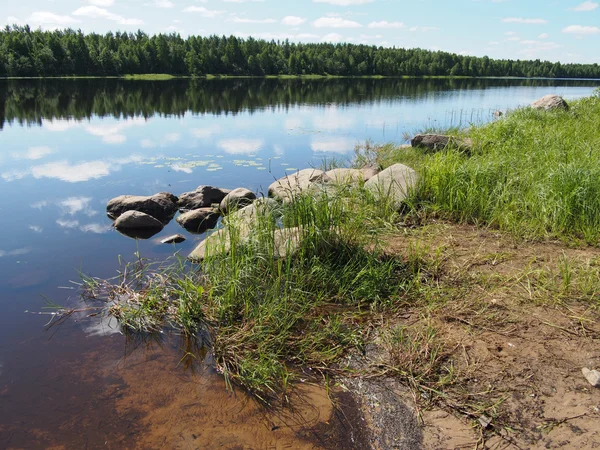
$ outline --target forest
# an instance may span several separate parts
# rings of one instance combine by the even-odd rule
[[[335,76],[424,76],[600,78],[599,64],[563,64],[559,62],[515,60],[497,60],[484,57],[465,56],[446,52],[417,49],[390,48],[342,43],[294,43],[287,41],[267,41],[250,38],[244,39],[233,36],[191,36],[185,39],[178,34],[160,34],[151,36],[141,31],[135,33],[111,32],[103,35],[94,33],[87,34],[72,29],[49,31],[35,30],[28,26],[5,26],[0,33],[0,77],[112,76],[144,74],[169,74],[179,76],[195,76],[218,75],[246,76],[320,75]]]

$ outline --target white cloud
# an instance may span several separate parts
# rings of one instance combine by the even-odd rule
[[[290,26],[297,26],[301,25],[306,22],[306,19],[304,18],[299,17],[295,16],[287,16],[282,19],[282,24]]]
[[[143,148],[152,148],[156,146],[154,142],[152,140],[148,139],[144,139],[140,142],[140,146]]]
[[[88,0],[88,4],[89,3],[96,6],[105,7],[112,6],[114,2],[114,0]]]
[[[56,222],[60,227],[70,229],[77,228],[79,225],[79,221],[75,220],[70,220],[58,219]]]
[[[430,26],[414,26],[410,28],[409,31],[414,32],[423,32],[436,31],[440,29],[438,27]]]
[[[122,25],[140,25],[144,23],[141,19],[131,19],[125,18],[121,16],[110,12],[104,8],[100,8],[96,6],[83,6],[71,13],[76,16],[86,17],[94,19],[104,19],[114,21]]]
[[[313,22],[313,26],[317,28],[359,28],[363,26],[360,23],[338,17],[322,17]]]
[[[147,124],[146,120],[141,117],[122,121],[114,123],[106,123],[102,122],[92,125],[85,125],[83,128],[89,133],[95,136],[101,137],[103,141],[108,144],[120,144],[126,141],[127,139],[123,132],[126,129],[135,126],[142,126]]]
[[[547,24],[548,22],[547,20],[539,18],[531,18],[513,17],[510,17],[502,19],[502,22],[507,23],[532,24]]]
[[[39,226],[35,225],[30,225],[28,228],[36,233],[41,233],[43,232],[43,228]]]
[[[337,33],[330,33],[324,36],[320,39],[324,42],[330,42],[335,43],[340,42],[343,40],[343,36]]]
[[[80,22],[80,21],[69,16],[64,16],[55,14],[55,13],[43,11],[37,11],[32,13],[29,17],[28,22],[35,24],[46,25],[64,26],[68,26]]]
[[[592,11],[598,8],[599,6],[600,5],[596,2],[588,1],[584,1],[584,2],[573,8],[570,9],[577,12],[587,12]]]
[[[154,6],[158,8],[163,8],[165,9],[172,8],[176,5],[174,3],[169,0],[154,0],[152,4]]]
[[[344,6],[356,5],[360,5],[374,2],[376,0],[313,0],[313,2],[318,3],[325,3],[333,5]]]
[[[404,23],[400,22],[396,22],[380,21],[378,22],[372,22],[368,24],[368,28],[378,28],[395,29],[399,29],[405,27]]]
[[[562,29],[562,32],[565,33],[579,35],[591,35],[600,34],[600,28],[595,26],[570,25]]]
[[[543,33],[538,36],[538,39],[547,39],[549,36],[549,34],[547,33]]]
[[[236,23],[258,24],[276,23],[277,21],[273,19],[252,19],[236,17],[234,17],[229,21]]]
[[[230,3],[242,3],[259,2],[263,2],[266,0],[222,0],[223,2]],[[206,2],[206,0],[205,0],[201,0],[199,1]]]
[[[214,18],[225,13],[225,11],[219,10],[210,10],[204,7],[192,6],[190,6],[183,9],[183,12],[196,13],[200,14],[202,17],[209,18]]]
[[[218,142],[218,146],[228,154],[251,154],[256,152],[260,150],[264,145],[264,141],[260,139],[246,139],[240,138],[238,139],[228,139],[222,140]]]

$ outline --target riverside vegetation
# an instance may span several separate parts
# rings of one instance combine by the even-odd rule
[[[463,139],[467,133],[474,145],[468,151],[451,145],[438,151],[367,143],[359,147],[352,165],[384,168],[399,162],[415,168],[420,180],[399,209],[358,184],[304,194],[256,217],[249,239],[240,239],[241,224],[232,219],[223,225],[229,238],[229,251],[209,254],[197,268],[177,256],[168,262],[154,263],[142,259],[125,266],[114,281],[84,277],[84,293],[89,299],[107,301],[104,313],[116,317],[125,331],[150,334],[168,328],[204,338],[227,382],[241,386],[268,405],[286,396],[300,378],[310,376],[369,379],[391,377],[414,391],[418,406],[437,405],[478,423],[486,436],[521,445],[541,439],[540,429],[551,430],[563,423],[553,419],[537,423],[528,411],[535,399],[518,400],[517,396],[529,391],[519,387],[548,374],[543,366],[529,372],[502,365],[491,375],[486,373],[500,363],[477,360],[475,341],[486,333],[520,342],[533,317],[541,317],[536,326],[548,328],[542,339],[551,339],[550,331],[558,333],[557,346],[568,337],[583,349],[597,347],[600,300],[600,267],[597,249],[600,236],[600,93],[572,103],[568,111],[538,111],[530,108],[518,109],[487,125],[449,132]],[[301,236],[297,250],[279,258],[272,237],[281,226],[296,228]],[[371,354],[368,364],[357,368],[347,357]],[[576,352],[564,350],[565,359]]]

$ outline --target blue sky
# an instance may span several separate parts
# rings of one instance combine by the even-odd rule
[[[142,29],[148,33],[177,32],[183,35],[235,34],[241,37],[253,36],[259,38],[311,42],[327,41],[360,43],[411,48],[415,47],[497,58],[540,59],[565,62],[600,62],[600,4],[593,0],[301,0],[292,1],[272,0],[31,0],[9,1],[3,0],[0,9],[0,19],[6,24],[19,23],[49,29],[68,27],[79,28],[86,32],[131,31]]]

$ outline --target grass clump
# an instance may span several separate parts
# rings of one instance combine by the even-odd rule
[[[544,112],[527,108],[514,111],[503,119],[471,131],[470,136],[477,144],[471,156],[450,150],[426,156],[421,167],[422,177],[421,201],[424,206],[458,221],[489,224],[523,237],[563,237],[583,239],[589,243],[597,243],[600,236],[600,135],[596,132],[600,124],[600,99],[592,97],[573,103],[569,111]]]
[[[379,232],[397,219],[396,212],[383,201],[376,202],[360,187],[342,187],[300,195],[292,201],[260,214],[250,223],[229,217],[198,268],[186,266],[181,260],[152,267],[142,260],[122,270],[117,279],[105,281],[86,279],[88,297],[108,300],[107,313],[117,318],[123,327],[136,332],[156,332],[167,326],[191,335],[199,332],[210,337],[210,345],[217,367],[228,381],[242,386],[264,401],[283,395],[300,370],[312,369],[312,373],[327,372],[349,348],[360,348],[363,344],[363,332],[359,324],[369,312],[391,306],[408,284],[413,275],[409,265],[400,258],[385,256],[379,247],[378,238]],[[211,251],[222,245],[227,251]],[[285,239],[277,238],[286,229]]]

